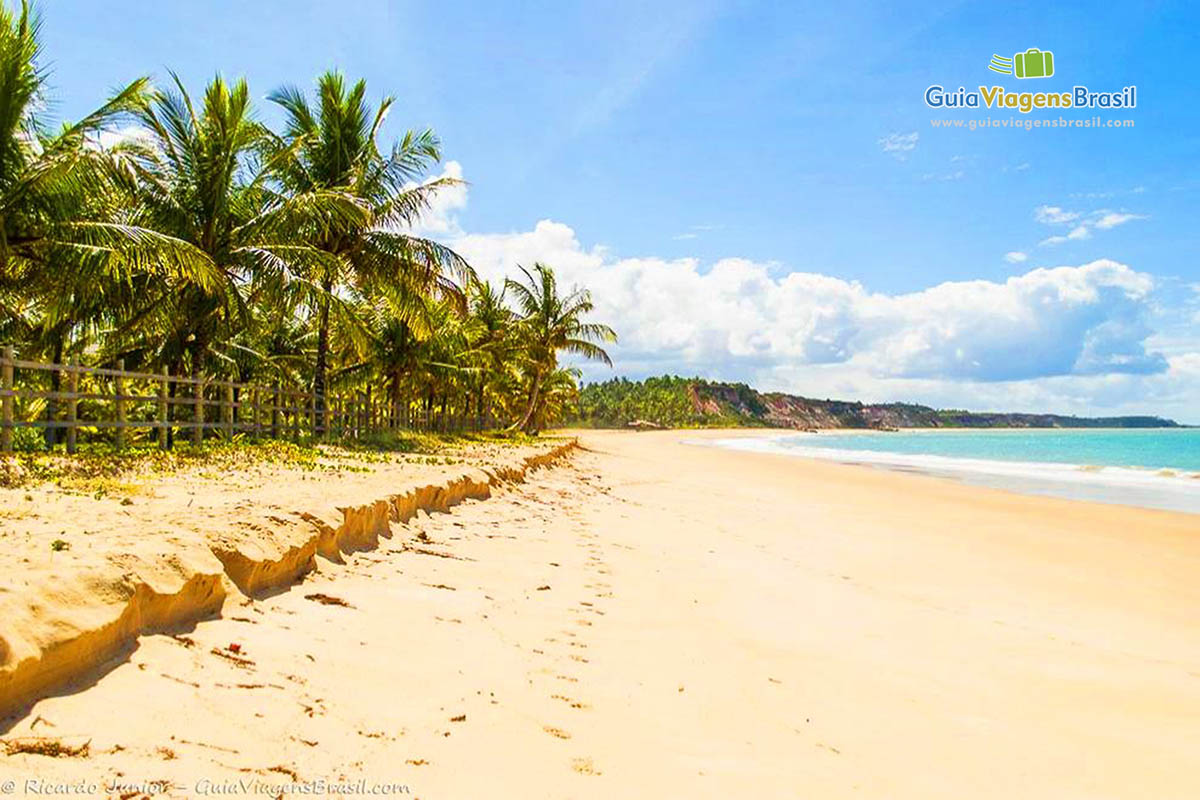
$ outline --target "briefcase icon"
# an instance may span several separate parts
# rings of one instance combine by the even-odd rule
[[[1038,78],[1049,77],[1054,74],[1054,64],[1053,53],[1049,51],[1041,51],[1036,48],[1031,48],[1023,53],[1017,53],[1014,57],[1015,74],[1017,78]]]

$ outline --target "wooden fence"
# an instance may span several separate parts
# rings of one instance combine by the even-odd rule
[[[315,436],[318,429],[315,395],[291,388],[174,376],[165,370],[161,373],[129,372],[120,360],[114,369],[16,359],[12,346],[0,349],[0,452],[13,452],[15,430],[23,427],[54,431],[46,435],[52,443],[62,441],[57,432],[64,429],[66,451],[75,452],[80,433],[111,441],[118,450],[129,445],[139,429],[151,431],[159,447],[168,449],[179,435],[199,446],[206,436],[232,439],[237,433],[253,438],[299,439]],[[359,438],[382,431],[406,428],[426,429],[434,427],[428,405],[423,416],[407,403],[393,404],[367,391],[326,394],[325,438]],[[18,419],[16,401],[46,401],[46,409],[35,419]],[[27,388],[31,384],[42,385],[38,373],[53,376],[50,390]],[[460,430],[466,420],[459,418],[439,426],[443,430]],[[23,389],[17,377],[26,378]],[[90,413],[81,416],[81,406]]]

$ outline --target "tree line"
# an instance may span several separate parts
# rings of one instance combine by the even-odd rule
[[[617,339],[611,328],[587,319],[594,306],[586,289],[562,290],[551,267],[538,263],[498,286],[480,279],[466,260],[444,244],[413,234],[438,193],[459,183],[451,177],[429,177],[442,152],[434,131],[408,131],[393,142],[381,142],[381,128],[395,101],[368,102],[366,84],[333,71],[318,76],[312,96],[296,86],[281,86],[265,98],[284,120],[277,130],[261,121],[246,81],[215,78],[195,96],[173,72],[162,87],[140,77],[80,120],[53,127],[46,117],[47,70],[43,69],[39,14],[25,1],[18,10],[0,2],[0,344],[14,345],[22,358],[114,364],[119,358],[130,369],[303,388],[314,395],[317,433],[326,426],[326,398],[331,392],[370,387],[435,419],[499,420],[503,425],[532,432],[559,420],[576,401],[578,374],[557,361],[562,351],[612,364],[603,346]]]
[[[618,428],[640,421],[672,428],[761,425],[754,417],[714,398],[710,389],[715,387],[724,391],[751,392],[742,384],[713,384],[698,377],[688,378],[670,375],[663,375],[634,382],[624,377],[583,385],[577,405],[577,414],[572,423],[583,427]]]

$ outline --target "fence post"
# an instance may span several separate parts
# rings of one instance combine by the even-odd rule
[[[315,444],[317,440],[317,392],[313,392],[308,407],[308,413],[310,413],[310,421],[313,423],[309,429],[312,433],[312,439]],[[329,426],[327,422],[322,428],[322,439],[329,439]]]
[[[0,452],[8,453],[12,452],[13,446],[14,401],[12,393],[14,389],[14,369],[12,363],[14,359],[14,349],[10,346],[5,346],[2,351],[3,363],[0,367],[0,392],[4,393],[0,401],[0,415]]]
[[[224,387],[222,406],[222,417],[226,433],[229,441],[232,442],[234,431],[234,409],[233,405],[234,399],[234,391],[232,382],[227,382]]]
[[[71,454],[75,453],[77,437],[78,387],[79,383],[78,358],[71,358],[68,367],[67,442],[67,452]]]
[[[251,426],[252,438],[257,441],[260,435],[260,388],[256,383],[252,388],[252,412],[253,416]]]
[[[279,439],[279,416],[280,394],[280,383],[276,381],[273,387],[273,399],[271,409],[271,413],[270,434],[273,439]]]
[[[170,378],[169,366],[162,369],[162,380],[159,387],[157,414],[159,425],[157,433],[158,444],[161,449],[166,450],[168,445],[170,423],[168,397]]]
[[[118,373],[114,378],[116,421],[117,425],[115,439],[117,450],[122,450],[125,445],[125,433],[126,411],[124,395],[124,385],[123,374],[125,370],[125,364],[124,359],[118,359],[116,367]]]
[[[204,395],[205,384],[203,379],[197,378],[194,384],[194,410],[193,408],[194,425],[192,435],[193,445],[198,447],[202,444],[203,438],[203,427],[205,420]]]

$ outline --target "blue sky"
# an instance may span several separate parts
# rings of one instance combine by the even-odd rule
[[[617,372],[634,376],[666,370],[731,378],[809,394],[1089,413],[1142,410],[1187,417],[1200,387],[1200,229],[1195,224],[1200,178],[1200,118],[1193,84],[1200,11],[1194,4],[1002,3],[762,3],[742,2],[530,4],[361,2],[139,3],[44,3],[56,111],[67,118],[85,112],[121,81],[174,69],[197,91],[214,72],[246,76],[258,97],[286,82],[309,86],[318,72],[334,66],[399,99],[389,133],[430,125],[441,135],[450,169],[471,183],[437,210],[426,231],[458,244],[486,274],[500,275],[518,259],[555,258],[569,277],[593,287],[600,309],[624,335]],[[933,111],[921,97],[933,82],[953,88],[998,84],[1013,91],[1138,88],[1138,109],[1100,114],[1135,120],[1132,130],[934,130],[931,118],[1017,118],[1016,112]],[[1045,80],[1019,80],[986,70],[991,54],[1010,55],[1030,47],[1054,51],[1057,75]]]

